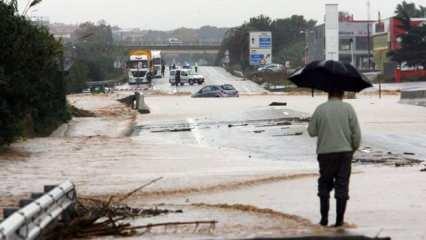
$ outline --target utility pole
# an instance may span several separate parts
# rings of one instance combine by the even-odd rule
[[[356,62],[354,54],[354,52],[355,44],[354,39],[353,36],[350,40],[351,56],[351,63],[355,68],[356,66]]]
[[[370,0],[368,0],[367,3],[367,16],[368,20],[367,25],[367,34],[368,52],[368,71],[371,71],[371,34],[370,30],[371,12],[370,14],[371,5]]]

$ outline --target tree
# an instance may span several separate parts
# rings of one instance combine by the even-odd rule
[[[289,18],[282,19],[278,19],[272,22],[271,26],[273,34],[273,40],[274,58],[278,62],[284,63],[289,60],[294,66],[298,66],[303,65],[302,59],[304,54],[305,42],[305,36],[304,32],[315,27],[317,21],[311,20],[307,20],[302,16],[298,15],[294,15]]]
[[[294,15],[289,18],[272,20],[268,17],[260,14],[260,16],[252,18],[249,21],[238,27],[230,29],[225,35],[222,45],[217,58],[217,64],[224,56],[225,51],[228,49],[231,65],[240,65],[243,70],[249,67],[249,58],[248,54],[249,50],[249,31],[271,31],[273,40],[273,51],[272,53],[274,62],[284,63],[290,61],[297,65],[302,63],[301,58],[302,60],[304,49],[304,36],[301,32],[314,27],[316,23],[314,20],[305,20],[303,16]]]
[[[415,67],[416,66],[423,66],[423,68],[426,68],[426,25],[421,26],[406,28],[407,33],[400,36],[401,42],[401,48],[397,50],[390,52],[389,54],[392,60],[397,62],[401,64],[405,63],[409,66]]]
[[[304,63],[304,53],[305,43],[304,41],[300,41],[294,43],[288,47],[281,48],[274,60],[275,62],[279,62],[284,63],[288,60],[290,62],[292,66],[302,66]]]
[[[395,12],[397,18],[404,18],[408,17],[413,18],[417,18],[426,17],[426,7],[422,6],[417,7],[415,3],[409,3],[405,1],[404,1],[400,4],[398,4],[396,9]]]
[[[404,30],[405,33],[399,36],[401,48],[397,50],[389,52],[389,55],[393,61],[395,61],[401,64],[405,63],[409,66],[415,67],[416,66],[421,66],[426,67],[426,25],[413,26],[411,19],[413,17],[420,17],[425,9],[421,5],[419,9],[414,3],[408,3],[404,1],[403,3],[398,5],[396,10],[397,18],[401,23],[399,27]]]
[[[88,22],[81,24],[77,30],[73,34],[73,43],[68,45],[67,46],[67,50],[73,59],[74,63],[70,70],[70,74],[67,78],[70,90],[76,91],[81,90],[81,88],[86,81],[102,81],[111,78],[116,77],[117,73],[113,66],[114,61],[117,56],[122,56],[125,54],[123,50],[118,47],[114,46],[113,41],[111,26],[106,24],[105,21],[99,21],[98,24]],[[82,79],[74,79],[77,77]]]
[[[246,24],[249,29],[257,31],[269,31],[271,30],[271,26],[272,20],[267,16],[263,15],[259,15],[259,16],[251,18],[250,19],[248,23]]]
[[[48,134],[60,124],[68,120],[70,116],[67,110],[65,94],[65,85],[63,77],[62,50],[62,44],[55,40],[45,27],[37,26],[18,14],[14,6],[0,0],[0,50],[1,54],[0,61],[0,145],[7,144],[22,136],[24,129],[37,135]]]

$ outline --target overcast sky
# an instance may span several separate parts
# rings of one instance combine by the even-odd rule
[[[367,0],[179,0],[79,0],[45,0],[29,14],[35,16],[47,16],[51,22],[76,23],[87,21],[95,22],[102,19],[113,25],[118,25],[123,28],[136,27],[144,29],[170,30],[180,27],[189,27],[194,28],[206,25],[225,27],[231,27],[239,25],[251,17],[264,14],[274,18],[284,18],[296,14],[303,15],[307,18],[311,18],[323,22],[324,8],[325,3],[338,3],[340,11],[348,11],[354,14],[356,19],[367,19]],[[371,0],[371,15],[373,19],[377,19],[377,12],[381,11],[384,18],[392,15],[396,6],[401,0]],[[426,5],[426,0],[414,0],[416,4]],[[21,7],[29,0],[19,0]]]

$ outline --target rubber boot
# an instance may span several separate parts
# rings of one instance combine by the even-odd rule
[[[329,206],[329,198],[327,197],[320,197],[320,208],[321,216],[320,225],[325,226],[329,225],[328,224],[328,220]]]
[[[336,199],[336,220],[335,227],[338,227],[343,226],[344,222],[344,218],[347,202],[347,200],[345,199]]]

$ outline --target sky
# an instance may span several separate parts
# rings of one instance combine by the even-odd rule
[[[363,20],[367,19],[367,0],[240,0],[135,0],[44,0],[28,14],[31,16],[45,16],[52,22],[58,22],[75,24],[87,21],[96,22],[102,18],[112,25],[117,25],[123,28],[134,28],[164,30],[169,30],[181,27],[197,28],[206,25],[222,27],[232,27],[240,25],[251,17],[263,14],[274,18],[285,18],[294,14],[303,15],[307,18],[323,22],[325,3],[338,3],[340,11],[347,11],[354,14],[355,19]],[[403,0],[371,0],[371,18],[376,20],[379,10],[384,18],[392,15],[396,7]],[[415,0],[414,3],[426,6],[426,0]],[[20,7],[24,6],[28,0],[18,0]]]

